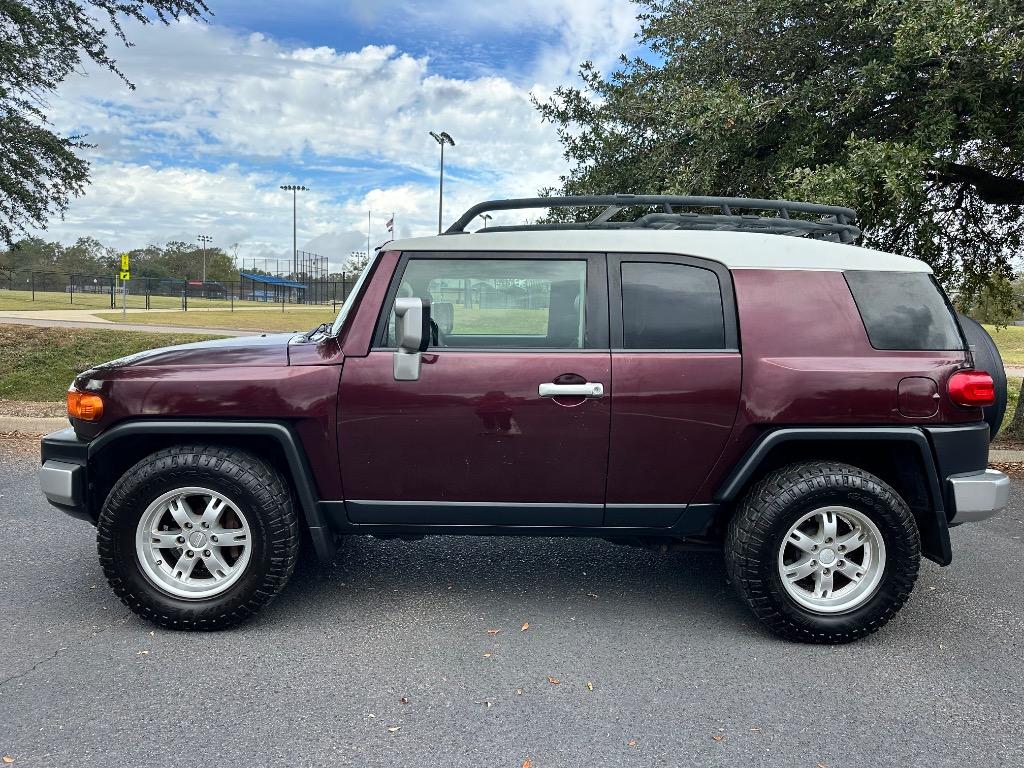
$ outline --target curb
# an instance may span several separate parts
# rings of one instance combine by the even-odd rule
[[[6,416],[0,415],[0,433],[9,432],[16,432],[28,435],[42,435],[71,426],[66,417],[32,417]]]

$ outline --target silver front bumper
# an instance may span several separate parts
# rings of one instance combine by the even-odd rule
[[[80,507],[83,502],[83,485],[84,467],[80,465],[51,459],[46,461],[42,466],[39,475],[40,487],[47,500],[54,504],[64,507]]]
[[[1010,480],[1007,475],[996,470],[987,469],[979,472],[949,477],[946,481],[950,484],[955,511],[951,524],[980,521],[989,518],[1008,504]]]

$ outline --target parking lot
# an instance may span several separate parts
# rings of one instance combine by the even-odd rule
[[[49,508],[37,491],[35,443],[0,440],[0,585],[0,752],[19,766],[196,765],[515,766],[665,765],[737,766],[1022,765],[1024,742],[1021,707],[1024,702],[1024,597],[1019,566],[1024,528],[1024,492],[1015,484],[1010,508],[994,520],[953,531],[955,563],[947,569],[924,563],[917,588],[898,619],[864,642],[842,647],[795,646],[766,634],[734,596],[717,554],[660,554],[589,539],[431,538],[416,542],[351,539],[329,567],[304,565],[270,609],[239,629],[213,634],[181,634],[146,625],[111,595],[97,563],[92,528]]]

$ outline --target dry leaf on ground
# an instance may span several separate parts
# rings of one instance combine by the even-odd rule
[[[387,728],[388,732],[392,733],[397,732],[400,728],[400,726],[393,726]]]
[[[400,700],[401,705],[402,704],[409,704],[410,700],[406,697],[402,697]]]
[[[587,687],[589,691],[593,691],[594,687],[592,682],[588,681],[586,684],[586,688]]]
[[[548,682],[553,685],[558,685],[562,682],[561,681],[551,676],[548,676],[547,679]]]
[[[712,737],[716,742],[720,742],[724,739],[724,735],[718,734],[717,734]]]
[[[527,757],[524,761],[522,765],[522,768],[532,768],[532,763],[529,757]]]
[[[488,629],[487,632],[488,635],[495,636],[501,632],[501,629]]]
[[[13,763],[15,761],[12,757],[4,755],[2,759],[3,763],[8,765]]]
[[[629,747],[636,747],[637,743],[635,739],[631,739],[627,743]]]
[[[529,622],[524,622],[521,628],[521,631],[525,631],[529,629]]]

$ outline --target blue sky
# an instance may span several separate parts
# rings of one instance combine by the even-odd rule
[[[93,183],[63,221],[53,221],[46,236],[69,240],[88,234],[118,248],[209,234],[242,257],[274,256],[290,252],[291,200],[277,186],[296,182],[312,188],[299,199],[300,246],[323,253],[339,264],[366,242],[366,210],[373,210],[373,244],[385,240],[384,221],[394,210],[400,236],[430,233],[436,226],[437,146],[426,132],[448,130],[458,143],[446,153],[446,221],[481,198],[532,194],[556,181],[565,168],[553,127],[542,123],[529,98],[545,98],[557,84],[575,81],[576,67],[587,58],[608,69],[620,53],[634,52],[635,7],[622,0],[525,0],[499,7],[466,0],[424,4],[407,0],[291,0],[284,2],[209,0],[214,12],[209,24],[186,22],[169,28],[132,26],[127,30],[136,47],[120,52],[119,63],[138,89],[130,91],[108,73],[91,70],[66,82],[50,105],[58,130],[87,132],[92,142]]]

